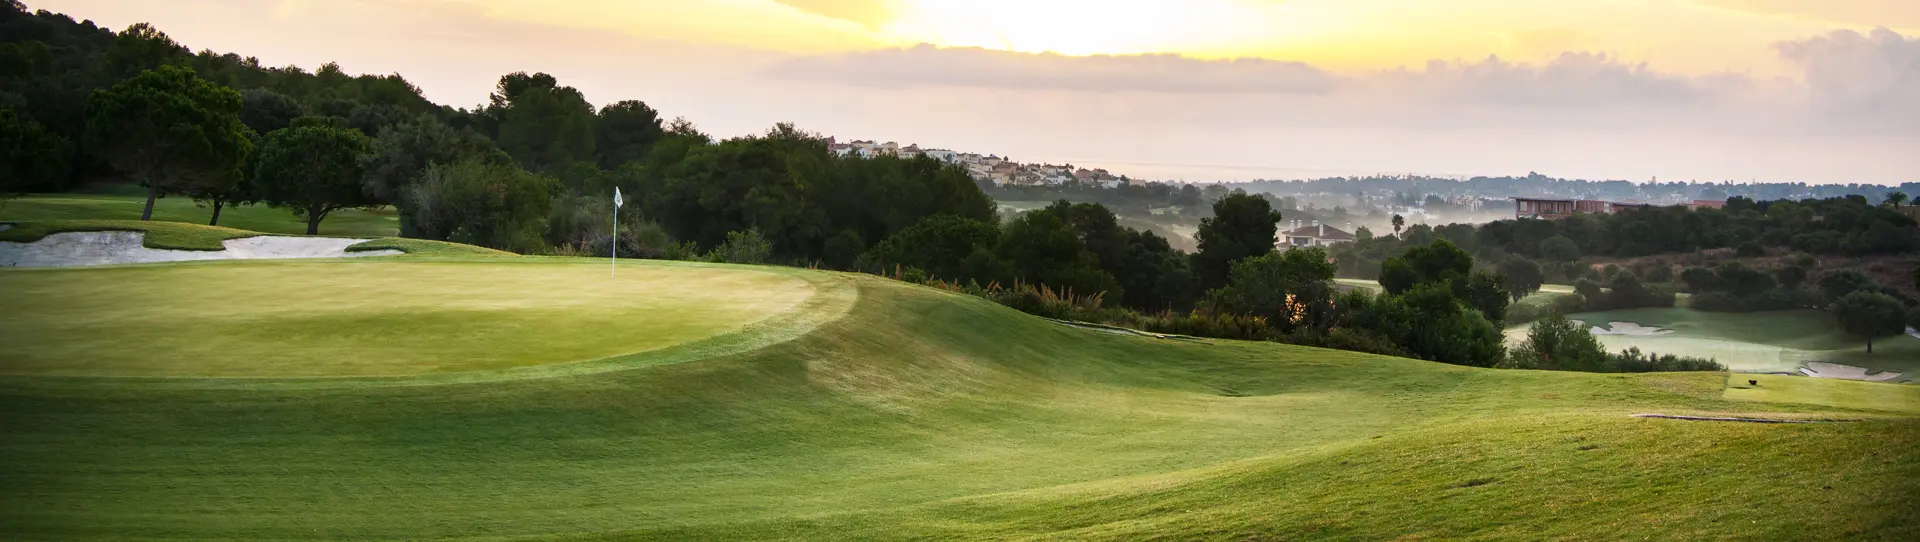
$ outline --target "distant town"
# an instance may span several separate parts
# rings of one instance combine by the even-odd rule
[[[923,149],[916,144],[902,146],[892,141],[881,143],[869,140],[856,140],[841,144],[833,136],[824,140],[835,155],[868,158],[879,156],[895,156],[909,158],[924,156],[965,167],[976,180],[996,185],[1023,185],[1027,186],[1080,184],[1095,185],[1110,188],[1128,184],[1144,184],[1144,180],[1113,174],[1104,169],[1077,168],[1070,164],[1022,164],[994,154],[967,153],[937,148]]]

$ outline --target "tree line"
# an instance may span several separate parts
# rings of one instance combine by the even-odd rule
[[[604,254],[617,243],[623,256],[819,266],[873,272],[973,292],[1028,312],[1207,336],[1277,340],[1487,367],[1508,360],[1499,333],[1518,294],[1498,264],[1512,255],[1607,250],[1644,240],[1610,232],[1639,226],[1545,224],[1414,227],[1403,236],[1368,238],[1330,254],[1316,247],[1280,252],[1274,247],[1283,215],[1268,197],[1235,191],[1214,199],[1195,236],[1196,252],[1179,251],[1153,232],[1121,227],[1113,211],[1098,203],[1059,203],[1003,221],[966,170],[930,158],[836,157],[819,136],[782,123],[761,134],[717,140],[634,99],[596,108],[581,92],[543,73],[501,76],[488,102],[467,110],[434,105],[398,76],[348,77],[331,64],[309,75],[297,68],[263,68],[254,60],[187,50],[144,23],[115,33],[12,2],[0,21],[10,39],[0,57],[8,75],[1,87],[0,123],[9,153],[9,168],[46,174],[17,181],[32,190],[59,189],[83,179],[120,176],[148,187],[148,200],[176,194],[208,202],[214,224],[223,206],[259,203],[283,208],[307,220],[311,235],[338,209],[390,205],[399,212],[401,235],[535,253]],[[1788,221],[1841,236],[1840,250],[1889,250],[1880,215],[1840,216],[1820,206],[1829,219]],[[1705,224],[1773,236],[1773,206],[1741,203]],[[1378,276],[1386,291],[1340,293],[1331,279],[1342,271]],[[609,195],[616,186],[633,200],[609,222]],[[1699,233],[1700,244],[1737,242],[1716,233]],[[34,154],[34,144],[67,152]]]

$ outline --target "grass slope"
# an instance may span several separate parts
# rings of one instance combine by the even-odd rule
[[[145,202],[144,192],[135,193],[119,192],[104,194],[33,194],[0,203],[0,221],[103,220],[138,220]],[[399,226],[397,215],[391,208],[374,211],[346,209],[330,213],[320,225],[320,234],[347,237],[380,237],[397,235]],[[305,234],[307,223],[286,210],[259,205],[223,208],[219,226],[273,234]],[[205,225],[212,215],[212,209],[199,207],[191,198],[176,196],[156,200],[153,220]]]
[[[448,262],[313,260],[234,265],[159,265],[0,273],[0,309],[0,374],[107,376],[386,376],[496,369],[589,360],[663,348],[720,334],[798,307],[816,292],[810,282],[783,272],[690,266],[633,266],[610,280],[605,261],[571,259],[555,262],[494,265]]]
[[[858,288],[850,311],[788,340],[678,363],[636,363],[632,370],[444,385],[315,389],[231,388],[135,388],[110,379],[0,378],[0,538],[332,538],[543,537],[589,539],[951,539],[1022,538],[1218,540],[1443,538],[1578,539],[1603,538],[1912,539],[1920,534],[1920,423],[1888,413],[1805,403],[1727,400],[1720,373],[1608,375],[1477,369],[1268,343],[1167,341],[1052,324],[978,299],[867,277],[792,271]],[[1790,425],[1695,422],[1630,418],[1640,412],[1866,419],[1858,423]],[[568,265],[560,259],[469,263],[475,275],[526,265]],[[280,288],[350,288],[353,282],[335,274],[324,283],[288,278]],[[1883,385],[1865,393],[1908,397],[1920,387]],[[258,263],[181,266],[199,271]],[[672,348],[635,356],[677,356]]]
[[[1873,354],[1865,353],[1865,341],[1837,332],[1829,314],[1823,311],[1801,310],[1746,313],[1720,313],[1677,308],[1651,308],[1572,314],[1570,318],[1596,325],[1619,321],[1676,330],[1670,335],[1640,337],[1607,335],[1597,337],[1611,350],[1637,347],[1645,351],[1715,358],[1735,370],[1762,372],[1791,371],[1808,361],[1824,361],[1903,372],[1920,371],[1920,339],[1902,335],[1875,340]]]

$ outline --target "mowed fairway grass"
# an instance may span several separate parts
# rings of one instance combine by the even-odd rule
[[[12,270],[0,273],[0,342],[0,374],[25,375],[177,377],[273,377],[390,376],[482,370],[590,360],[662,348],[724,333],[794,308],[814,294],[813,284],[790,274],[734,268],[633,266],[611,279],[606,261],[574,260],[535,263],[373,262],[342,260],[129,266],[88,269]]]
[[[786,339],[687,355],[686,344],[628,355],[621,370],[398,386],[232,387],[223,379],[173,378],[178,386],[148,387],[116,377],[51,377],[9,365],[0,390],[0,539],[536,538],[693,540],[1010,539],[1138,540],[1581,539],[1913,540],[1920,530],[1920,424],[1902,412],[1797,402],[1797,395],[1728,399],[1724,373],[1614,375],[1493,370],[1268,343],[1168,341],[1057,325],[974,298],[867,276],[779,269],[821,291],[849,289],[839,312],[814,307],[822,292],[786,314],[828,314],[820,320],[767,318],[757,332]],[[290,362],[389,368],[449,349],[476,351],[521,347],[435,322],[409,347],[357,353],[339,330],[375,331],[413,318],[519,322],[512,330],[597,341],[542,298],[568,295],[588,312],[608,311],[628,335],[660,333],[624,306],[649,300],[560,291],[603,284],[605,268],[528,257],[507,262],[225,263],[144,268],[0,272],[0,280],[68,289],[184,289],[266,280],[249,295],[200,292],[164,293],[175,319],[249,312],[247,323],[312,334],[276,347],[159,323]],[[126,334],[140,309],[79,291],[84,308],[46,300],[22,320],[59,317],[76,324],[33,324],[68,336],[58,348],[115,360],[103,373],[193,374],[234,369],[197,369],[191,360],[108,351],[161,351]],[[299,311],[232,306],[276,304],[284,296],[350,299],[343,320],[381,325],[314,325]],[[774,273],[766,268],[631,262],[623,273],[702,285],[713,272]],[[1631,417],[1651,413],[1858,420],[1815,424],[1716,423]],[[1860,387],[1868,402],[1909,400],[1919,387]],[[433,297],[377,284],[411,274]],[[704,287],[688,296],[744,296]],[[326,356],[285,355],[314,348]]]
[[[1920,339],[1902,334],[1875,340],[1873,354],[1866,353],[1866,341],[1840,333],[1827,312],[1812,310],[1773,311],[1750,313],[1719,313],[1680,308],[1644,308],[1568,315],[1591,326],[1608,326],[1610,322],[1631,322],[1645,326],[1673,329],[1675,333],[1655,336],[1600,335],[1596,337],[1611,351],[1637,347],[1643,351],[1712,358],[1737,371],[1766,372],[1789,372],[1810,361],[1830,362],[1900,372],[1920,371]],[[1508,329],[1509,345],[1525,339],[1525,326]]]

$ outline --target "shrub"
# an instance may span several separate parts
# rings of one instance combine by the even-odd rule
[[[422,180],[405,188],[401,201],[422,236],[428,239],[450,241],[499,249],[530,252],[545,248],[546,221],[553,201],[550,195],[557,184],[552,178],[530,173],[515,166],[493,164],[477,159],[469,159],[452,164],[431,166]]]
[[[1514,349],[1502,365],[1509,368],[1603,372],[1607,366],[1606,354],[1592,334],[1580,324],[1556,313],[1534,323],[1525,342]]]
[[[866,248],[865,243],[855,231],[848,229],[840,232],[826,241],[822,251],[823,262],[830,267],[838,269],[847,269],[852,268],[856,260]]]
[[[1766,251],[1757,242],[1749,241],[1740,244],[1736,249],[1736,256],[1749,258],[1762,257],[1766,256]]]
[[[709,262],[744,264],[765,264],[772,252],[772,244],[755,229],[729,232],[726,240],[707,254],[705,258]]]
[[[1714,312],[1739,312],[1745,309],[1740,299],[1726,292],[1715,291],[1694,295],[1691,300],[1691,309]]]
[[[1500,366],[1508,368],[1616,373],[1639,372],[1700,371],[1726,371],[1725,366],[1708,359],[1642,353],[1638,348],[1631,348],[1618,354],[1609,354],[1583,325],[1556,314],[1534,324],[1526,341],[1517,347]]]

